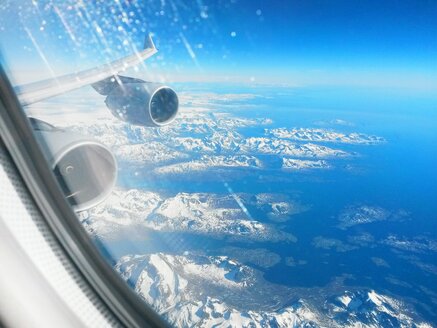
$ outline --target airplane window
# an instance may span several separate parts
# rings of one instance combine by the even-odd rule
[[[104,258],[131,288],[166,321],[175,326],[312,327],[430,327],[437,324],[437,155],[435,145],[437,141],[437,2],[427,1],[248,1],[244,0],[196,1],[41,1],[19,0],[0,3],[0,62],[5,69],[63,194]]]

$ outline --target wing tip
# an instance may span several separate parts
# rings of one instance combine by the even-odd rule
[[[150,34],[148,34],[145,39],[144,49],[150,49],[157,50],[152,38],[152,35]]]

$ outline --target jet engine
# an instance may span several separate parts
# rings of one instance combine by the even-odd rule
[[[43,121],[34,118],[30,118],[31,123],[36,137],[41,145],[45,154],[60,185],[66,198],[75,211],[80,211],[88,209],[96,205],[105,199],[110,193],[115,184],[117,175],[117,164],[115,158],[110,150],[105,146],[97,141],[76,133],[71,132],[57,128]]]
[[[152,127],[158,127],[169,124],[175,118],[178,111],[179,104],[178,97],[175,91],[169,87],[159,83],[146,82],[142,80],[123,76],[115,76],[96,83],[92,85],[95,90],[101,94],[107,96],[105,102],[108,108],[115,117],[131,124]]]

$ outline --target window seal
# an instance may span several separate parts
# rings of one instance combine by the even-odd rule
[[[90,237],[81,224],[65,198],[34,136],[29,122],[3,68],[0,63],[0,108],[0,136],[12,158],[31,195],[51,230],[71,261],[77,268],[84,279],[109,309],[119,320],[121,324],[130,327],[164,327],[169,326],[154,310],[139,297],[105,260]]]

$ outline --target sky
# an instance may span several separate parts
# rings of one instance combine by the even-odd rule
[[[437,91],[437,1],[379,0],[310,0],[268,1],[254,0],[178,1],[174,0],[148,1],[52,1],[20,0],[1,2],[0,7],[0,41],[3,60],[18,83],[23,83],[52,75],[64,74],[104,63],[142,48],[145,35],[151,32],[160,52],[142,67],[139,73],[158,80],[177,81],[239,82],[278,83],[300,86],[313,85],[352,85],[372,87],[395,87]]]

